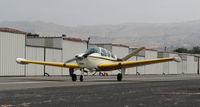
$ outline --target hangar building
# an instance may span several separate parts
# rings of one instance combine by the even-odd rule
[[[43,61],[60,62],[64,62],[71,59],[75,57],[76,54],[80,53],[84,53],[84,52],[87,48],[87,42],[78,38],[74,38],[70,37],[66,38],[58,37],[30,37],[32,38],[27,38],[26,45],[26,53],[27,59],[38,60]],[[39,75],[43,75],[47,74],[52,75],[69,75],[68,68],[55,67],[49,66],[37,65],[31,64],[26,65],[27,72],[26,75],[30,76],[30,75],[34,76]],[[80,72],[76,70],[77,74],[80,74]],[[71,62],[74,63],[76,62]]]
[[[88,47],[92,47],[96,46],[105,48],[112,52],[120,58],[123,57],[137,48],[131,48],[128,46],[120,44],[106,43],[92,43],[88,45],[88,42],[84,40],[77,38],[67,37],[26,37],[26,33],[15,29],[5,28],[0,28],[0,76],[41,76],[49,74],[50,75],[69,75],[68,69],[66,68],[55,67],[39,65],[30,64],[26,65],[22,65],[16,64],[15,59],[18,57],[25,58],[33,60],[47,61],[58,62],[64,62],[75,57],[75,55],[79,53],[83,53]],[[195,74],[199,73],[199,58],[191,54],[179,54],[182,58],[183,61],[181,63],[173,62],[168,62],[150,65],[140,66],[126,69],[126,74]],[[171,57],[177,56],[177,53],[166,52],[162,52],[155,50],[147,49],[142,51],[137,55],[128,60],[140,60],[156,58]],[[116,70],[116,71],[107,72],[111,75],[115,75],[120,71]],[[80,74],[79,70],[75,73]]]
[[[25,57],[25,42],[26,34],[25,32],[14,29],[6,28],[0,28],[0,76],[24,76],[25,74],[25,70],[23,65],[21,65],[19,66],[15,61],[17,57]]]

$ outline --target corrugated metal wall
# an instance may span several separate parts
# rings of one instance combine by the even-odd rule
[[[169,74],[177,74],[178,72],[178,66],[177,62],[173,61],[169,62]],[[170,57],[174,57],[179,55],[175,54],[170,53],[169,56]]]
[[[26,59],[33,60],[44,61],[44,48],[38,47],[26,47]],[[33,76],[44,75],[44,66],[42,65],[31,64],[27,64],[26,67],[26,76]]]
[[[83,53],[87,48],[87,42],[79,42],[71,40],[64,40],[61,38],[45,38],[35,39],[32,41],[28,40],[29,45],[36,45],[41,47],[28,46],[25,48],[25,34],[19,34],[3,32],[0,32],[0,76],[10,76],[39,75],[44,76],[44,71],[52,75],[69,75],[68,69],[63,68],[51,67],[47,66],[30,64],[25,66],[17,64],[15,61],[17,57],[25,58],[33,60],[48,61],[63,62],[70,59],[75,57],[76,54]],[[137,71],[141,74],[180,74],[184,73],[191,74],[196,74],[198,67],[198,60],[194,56],[187,54],[181,54],[183,61],[179,63],[175,62],[167,62],[163,63],[137,67],[130,68],[126,70],[126,74],[136,74]],[[151,59],[165,57],[173,57],[178,55],[175,53],[170,53],[164,52],[160,54],[155,51],[147,50],[140,53],[145,55],[139,55],[128,60],[138,60]],[[119,46],[115,46],[111,44],[101,44],[99,45],[95,45],[105,48],[109,50],[114,54],[115,54],[120,58],[124,57],[124,56],[128,55],[129,51],[129,47]],[[114,74],[120,73],[117,71],[113,71],[108,74]],[[75,74],[80,74],[79,70]],[[46,48],[50,46],[52,48]],[[8,66],[12,64],[12,67]]]
[[[30,38],[31,37],[27,38],[26,43],[27,46],[38,46],[42,47],[55,48],[60,48],[61,50],[62,46],[62,38],[60,37],[44,37],[34,38],[36,37]]]
[[[63,50],[62,54],[63,58],[63,62],[64,62],[70,59],[75,57],[77,54],[84,53],[86,51],[87,47],[87,43],[85,42],[78,42],[67,40],[63,40]],[[63,74],[65,75],[69,75],[69,69],[65,68],[67,69],[63,68]],[[80,71],[78,70],[74,72],[77,74],[80,74]],[[71,63],[76,63],[75,61]]]
[[[162,74],[169,74],[169,62],[165,62],[163,63],[159,63],[161,64],[160,67]],[[169,53],[167,52],[158,52],[158,58],[164,58],[169,57]]]
[[[49,48],[45,48],[45,61],[56,62],[62,62],[62,50],[58,49]],[[63,70],[62,69],[64,68],[60,67],[46,66],[45,67],[45,72],[49,74],[50,75],[63,75]]]
[[[137,72],[140,74],[145,74],[145,67],[143,66],[138,66],[140,67],[136,67],[128,68],[126,70],[126,74],[137,74]],[[129,59],[129,61],[143,60],[146,58],[144,58],[145,54],[145,53],[144,49],[143,51],[140,51],[137,55],[132,57],[132,58]],[[137,48],[130,48],[129,50],[129,54],[130,53],[136,49]]]
[[[161,74],[164,72],[162,71],[163,67],[162,69],[163,64],[161,62],[160,64],[156,64],[146,65],[145,68],[145,74]],[[157,51],[147,50],[145,52],[145,59],[156,59],[158,56],[158,52]]]
[[[182,73],[184,73],[182,74],[187,73],[187,61],[185,61],[183,60]]]
[[[136,72],[138,72],[140,74],[145,74],[145,66],[139,66],[137,67],[136,68]],[[143,56],[137,56],[137,59],[135,60],[145,60],[145,57]]]
[[[182,61],[178,63],[177,64],[177,74],[184,74],[183,70],[184,62]]]
[[[178,63],[178,74],[183,74],[187,73],[187,54],[179,54],[180,58],[181,56],[182,61]]]
[[[20,57],[23,58],[25,57],[25,35],[23,34],[19,34],[3,32],[0,32],[0,76],[24,76],[25,74],[24,70],[24,66],[16,63],[16,58]]]
[[[195,63],[194,58],[194,56],[187,56],[187,73],[191,73],[189,74],[193,73],[197,73],[197,63]]]
[[[136,74],[136,67],[131,67],[133,68],[128,68],[126,69],[126,73],[124,74]],[[136,61],[136,56],[134,56],[127,61]],[[129,53],[133,52],[135,50],[133,49],[129,49]]]
[[[115,56],[116,54],[118,58],[122,58],[127,55],[129,54],[129,48],[128,47],[116,46],[112,46],[112,52]],[[114,75],[118,74],[120,72],[118,70],[114,70],[110,72],[109,73],[109,74]]]
[[[197,74],[200,74],[200,67],[199,69],[200,65],[200,57],[199,55],[197,60],[198,60],[197,64],[198,62],[197,67],[197,71],[198,69]]]
[[[194,72],[192,73],[197,74],[198,72],[198,58],[194,56]]]
[[[129,48],[127,47],[116,46],[112,46],[112,52],[115,56],[116,54],[118,58],[122,58],[127,55],[129,54]]]

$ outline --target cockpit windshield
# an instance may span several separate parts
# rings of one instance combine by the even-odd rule
[[[109,51],[103,48],[97,47],[94,47],[87,49],[85,53],[85,54],[98,53],[102,56],[106,57],[115,58],[115,56]]]
[[[96,53],[100,53],[100,49],[96,47],[92,47],[94,48],[90,48],[86,50],[85,54]]]

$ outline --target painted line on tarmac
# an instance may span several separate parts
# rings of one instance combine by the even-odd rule
[[[11,84],[29,84],[38,83],[42,83],[40,82],[36,82],[32,81],[34,82],[8,82],[0,83],[0,85]]]

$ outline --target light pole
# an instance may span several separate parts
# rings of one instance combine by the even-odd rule
[[[90,37],[88,37],[87,44],[87,50],[89,46]]]

